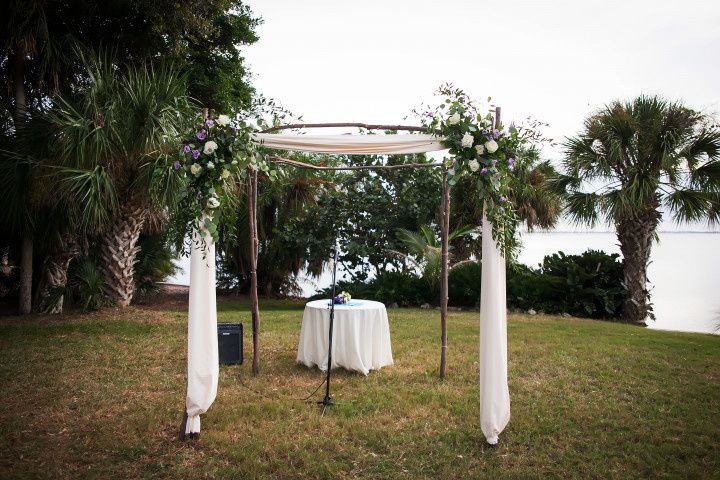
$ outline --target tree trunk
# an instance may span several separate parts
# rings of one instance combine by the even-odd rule
[[[25,225],[21,241],[20,268],[19,305],[19,314],[31,314],[32,306],[33,249],[33,234],[31,225]],[[20,45],[15,45],[10,60],[12,71],[13,92],[15,104],[14,120],[16,133],[24,125],[26,118],[26,94],[24,84],[24,77],[25,55],[24,49]]]
[[[250,288],[252,321],[253,355],[252,371],[253,375],[259,374],[260,370],[259,336],[260,322],[257,276],[257,258],[258,244],[256,216],[257,184],[257,172],[250,168],[248,179],[248,198],[247,202],[248,206],[248,213],[250,240]]]
[[[137,261],[137,254],[139,250],[137,243],[139,236],[148,214],[147,209],[139,202],[131,201],[121,205],[108,230],[103,234],[101,244],[102,268],[106,292],[110,301],[122,307],[130,306],[135,290],[134,275],[134,267]]]
[[[59,251],[49,255],[43,263],[43,272],[37,290],[35,302],[35,310],[45,313],[56,314],[62,313],[64,302],[64,295],[55,295],[54,290],[67,286],[68,273],[68,269],[72,259],[78,255],[80,251],[78,243],[73,238],[68,236],[64,240],[63,248]]]
[[[20,268],[19,303],[19,314],[23,315],[31,313],[32,309],[32,291],[33,269],[33,234],[29,231],[25,231],[22,236],[21,243]]]
[[[649,302],[649,294],[647,288],[647,269],[656,228],[659,222],[660,214],[654,209],[641,215],[620,220],[616,223],[617,235],[623,257],[623,269],[624,283],[629,295],[623,306],[623,320],[630,323],[644,325],[650,311]]]

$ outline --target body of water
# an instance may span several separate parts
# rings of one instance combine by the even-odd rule
[[[708,333],[717,333],[720,326],[720,234],[701,232],[660,232],[658,242],[654,244],[648,273],[656,320],[648,323],[651,328]],[[522,234],[523,248],[519,257],[519,262],[536,267],[546,255],[561,251],[567,254],[577,254],[589,249],[601,250],[610,253],[620,253],[615,234],[611,232],[535,232]],[[318,280],[302,279],[301,284],[304,296],[310,296],[319,288],[323,288],[331,284],[331,274],[325,273]],[[185,271],[170,279],[169,283],[188,284],[189,259],[181,259],[179,263]]]

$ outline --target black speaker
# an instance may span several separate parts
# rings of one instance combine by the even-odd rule
[[[242,323],[218,323],[218,338],[219,364],[243,364],[243,327]]]

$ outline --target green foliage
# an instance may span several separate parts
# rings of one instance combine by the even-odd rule
[[[95,262],[91,257],[78,257],[71,263],[68,274],[68,286],[60,291],[51,292],[53,294],[64,293],[70,302],[81,307],[84,311],[100,309],[104,304],[105,299],[104,292],[105,284],[103,278],[102,272]]]
[[[481,272],[482,268],[480,262],[466,262],[449,271],[448,280],[448,285],[449,305],[456,307],[475,308],[479,306],[480,299],[481,281],[482,277]]]
[[[326,213],[336,218],[341,256],[340,261],[344,268],[359,280],[388,270],[405,268],[404,261],[392,252],[406,252],[402,242],[395,233],[399,227],[413,232],[418,231],[421,225],[436,225],[440,202],[442,172],[435,168],[419,168],[394,170],[364,171],[335,175],[334,180],[340,195],[335,196]],[[339,158],[338,162],[347,165],[371,165],[408,163],[432,163],[423,155],[404,156],[394,155],[386,157],[351,156]]]
[[[511,260],[516,253],[518,246],[515,231],[518,222],[516,207],[512,201],[510,181],[518,152],[522,146],[530,142],[530,137],[513,125],[506,130],[496,121],[488,106],[481,106],[469,98],[466,92],[449,84],[440,87],[437,93],[442,103],[433,109],[420,114],[420,119],[430,132],[439,132],[443,146],[447,147],[452,157],[444,160],[449,184],[453,187],[462,176],[472,176],[475,192],[474,199],[480,204],[485,204],[486,214],[493,226],[493,236],[504,256]]]
[[[363,298],[377,300],[389,305],[396,303],[400,306],[417,306],[427,303],[436,304],[438,299],[433,300],[430,286],[426,280],[410,273],[402,272],[387,271],[366,282],[338,282],[336,292],[345,291],[351,294],[353,298]],[[322,290],[315,294],[311,299],[331,298],[331,287]]]
[[[167,240],[166,233],[154,234],[142,233],[138,241],[139,250],[134,271],[134,279],[137,291],[141,295],[145,296],[151,294],[157,293],[160,289],[158,283],[163,281],[176,273],[177,269],[173,261],[175,255]]]
[[[341,195],[335,188],[332,174],[314,172],[293,168],[279,168],[274,182],[261,173],[258,177],[258,192],[257,215],[259,246],[257,273],[259,290],[267,295],[300,293],[296,276],[306,274],[313,277],[319,275],[330,256],[337,233],[339,218],[329,214]],[[247,221],[247,196],[242,196],[222,212],[226,215],[220,230],[220,241],[216,247],[219,254],[219,278],[223,287],[246,291],[249,287],[249,235]],[[293,156],[308,161],[309,156]]]
[[[45,163],[58,183],[60,199],[64,197],[78,224],[91,231],[101,229],[113,215],[119,199],[150,207],[160,208],[174,205],[182,191],[177,172],[172,167],[185,122],[193,108],[186,94],[186,84],[175,69],[142,65],[129,67],[120,72],[106,52],[86,58],[86,67],[91,79],[91,83],[71,97],[55,99],[55,107],[48,113],[50,153]]]
[[[622,282],[623,276],[622,265],[617,254],[609,255],[601,251],[589,250],[579,255],[569,255],[559,252],[545,257],[538,270],[522,266],[508,271],[508,305],[515,308],[542,310],[548,313],[568,313],[574,316],[596,318],[619,318],[626,293]]]
[[[609,255],[600,251],[589,250],[579,255],[566,255],[562,252],[546,256],[540,268],[536,269],[520,264],[513,265],[507,272],[507,304],[511,308],[542,310],[547,313],[566,313],[580,317],[609,319],[618,318],[626,294],[622,282],[622,267],[617,254]],[[425,303],[437,306],[440,295],[427,278],[404,272],[385,272],[370,280],[363,282],[338,282],[337,291],[346,290],[355,298],[365,298],[382,301],[387,304],[396,303],[401,306],[419,306]],[[479,307],[482,276],[481,264],[477,262],[464,262],[449,270],[449,306],[475,308]],[[330,294],[330,288],[321,291],[312,298],[327,298]]]
[[[88,47],[96,48],[102,45],[117,52],[118,65],[145,63],[173,63],[180,70],[187,73],[190,95],[204,106],[224,111],[250,106],[254,92],[248,81],[248,72],[238,46],[251,44],[258,40],[255,30],[260,21],[241,0],[135,0],[119,1],[87,0],[82,2],[59,0],[48,2],[11,0],[3,15],[0,32],[0,59],[11,58],[20,50],[26,57],[25,74],[30,104],[40,108],[44,97],[57,93],[66,94],[88,80],[76,55],[77,41]],[[0,79],[6,80],[7,68],[0,70]]]

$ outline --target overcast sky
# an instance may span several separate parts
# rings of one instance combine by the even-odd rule
[[[576,133],[587,115],[608,101],[649,93],[682,100],[692,107],[712,112],[720,111],[720,1],[607,1],[468,1],[376,0],[354,1],[331,0],[250,0],[250,7],[265,21],[257,30],[261,40],[244,50],[259,91],[278,100],[308,122],[353,121],[372,123],[399,122],[421,103],[431,101],[433,92],[442,82],[452,82],[478,99],[492,96],[494,103],[502,107],[504,124],[530,116],[550,124],[546,133],[557,140]],[[560,150],[549,150],[545,155],[557,161]]]

